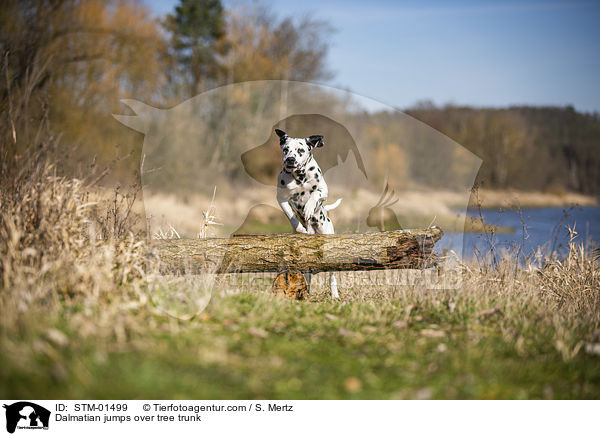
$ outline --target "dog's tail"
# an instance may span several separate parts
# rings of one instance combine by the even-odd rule
[[[325,205],[323,206],[326,211],[332,210],[338,207],[342,200],[341,198],[334,202],[334,203],[329,205]]]

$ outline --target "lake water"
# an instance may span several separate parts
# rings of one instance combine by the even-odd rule
[[[540,250],[545,254],[549,254],[553,249],[558,250],[559,254],[564,254],[569,241],[569,227],[574,228],[577,233],[575,241],[600,247],[600,207],[586,207],[556,208],[545,208],[521,209],[521,216],[517,210],[482,210],[482,215],[485,222],[489,224],[505,227],[511,227],[515,229],[515,233],[496,233],[495,238],[495,245],[497,250],[522,248],[522,253],[526,256],[531,255]],[[464,258],[470,258],[474,256],[476,249],[480,253],[490,253],[490,240],[485,234],[473,233],[447,233],[436,245],[436,251],[440,252],[444,249],[451,249]],[[469,211],[470,216],[479,216],[479,211]],[[525,223],[526,232],[524,236],[522,222]]]

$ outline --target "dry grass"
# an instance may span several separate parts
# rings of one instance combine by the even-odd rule
[[[0,321],[4,339],[12,338],[7,346],[16,346],[15,327],[25,334],[44,327],[41,322],[30,322],[37,319],[57,319],[78,306],[78,313],[69,320],[86,332],[122,335],[126,325],[138,322],[134,319],[115,315],[122,312],[123,307],[131,307],[145,298],[139,291],[145,272],[144,242],[123,228],[129,225],[129,210],[120,211],[121,199],[117,193],[111,210],[108,206],[100,218],[95,209],[99,203],[89,201],[89,194],[81,180],[71,180],[56,176],[53,166],[42,160],[32,159],[27,163],[9,168],[10,162],[3,170],[0,222],[0,273],[2,277],[0,308],[3,315]]]
[[[431,274],[399,275],[394,281],[376,274],[339,274],[341,301],[331,302],[325,280],[315,276],[312,296],[305,302],[289,301],[269,294],[270,276],[244,275],[164,278],[153,273],[156,261],[146,257],[144,235],[131,231],[131,197],[116,197],[108,205],[91,202],[85,183],[56,176],[51,165],[32,158],[30,164],[3,168],[0,221],[0,350],[4,360],[0,372],[0,395],[7,397],[159,397],[254,398],[259,397],[334,398],[599,398],[600,390],[600,264],[574,239],[566,259],[547,259],[543,267],[519,263],[518,255],[504,256],[497,264],[453,262],[434,289]],[[458,276],[460,287],[444,286],[443,279]],[[215,209],[205,209],[213,220]]]
[[[253,218],[260,224],[256,229],[265,229],[269,226],[279,232],[292,231],[276,202],[275,187],[255,186],[228,191],[220,187],[219,193],[214,199],[212,187],[204,194],[180,196],[146,190],[144,194],[144,204],[152,232],[167,231],[172,225],[182,237],[194,237],[203,232],[203,212],[212,209],[214,217],[222,226],[213,229],[211,236],[226,237],[239,227],[253,206],[265,204],[271,207],[254,210]],[[457,212],[456,208],[464,210],[470,201],[473,208],[477,203],[484,208],[503,207],[547,207],[571,204],[594,205],[598,202],[592,197],[572,193],[554,194],[532,192],[498,191],[479,189],[477,198],[469,197],[469,193],[435,190],[413,190],[396,192],[393,198],[398,200],[393,210],[403,228],[421,228],[433,224],[440,226],[447,232],[484,232],[493,230],[497,232],[515,231],[509,228],[498,228],[485,223],[479,218],[465,218],[464,213]],[[364,189],[348,190],[343,187],[331,185],[329,195],[329,203],[342,198],[342,204],[330,213],[338,232],[352,232],[359,229],[377,230],[366,226],[366,221],[372,208],[378,203],[381,193]],[[143,213],[140,205],[138,212]]]
[[[220,228],[212,228],[211,236],[226,237],[239,227],[253,206],[260,205],[270,206],[253,211],[252,217],[263,226],[270,226],[278,232],[291,231],[289,224],[276,202],[275,187],[255,186],[251,188],[243,188],[230,192],[220,191],[216,197],[212,197],[212,186],[209,193],[183,196],[148,191],[144,191],[144,206],[153,233],[174,227],[182,237],[194,237],[205,232],[203,212],[211,210],[212,220],[223,224]],[[396,193],[394,198],[398,199],[394,210],[402,227],[407,228],[427,227],[434,219],[434,224],[442,227],[447,231],[462,231],[465,224],[465,216],[452,209],[456,206],[465,208],[469,200],[469,193],[462,194],[448,191],[405,191]],[[353,232],[358,228],[367,229],[366,222],[372,207],[377,204],[381,193],[362,189],[356,191],[346,190],[340,187],[330,186],[329,204],[339,198],[343,199],[341,205],[329,213],[335,223],[337,232]],[[479,231],[485,227],[478,220],[466,219],[467,231]],[[370,227],[368,231],[376,231],[376,227]]]

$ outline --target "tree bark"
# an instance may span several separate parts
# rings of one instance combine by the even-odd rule
[[[162,240],[151,243],[151,254],[159,259],[162,273],[188,272],[192,273],[277,272],[294,269],[303,272],[343,271],[423,268],[434,264],[433,246],[444,235],[440,228],[434,227],[426,230],[406,230],[350,234],[321,235],[291,234],[263,235],[246,235],[228,238]]]

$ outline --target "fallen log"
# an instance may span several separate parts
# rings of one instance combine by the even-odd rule
[[[345,271],[399,269],[418,269],[434,265],[433,247],[443,234],[441,228],[433,227],[425,230],[405,230],[349,234],[321,235],[291,234],[263,235],[246,235],[229,238],[181,239],[153,241],[150,252],[160,260],[160,270],[164,273],[186,272],[191,273],[279,272],[289,270],[314,273],[329,271]]]

